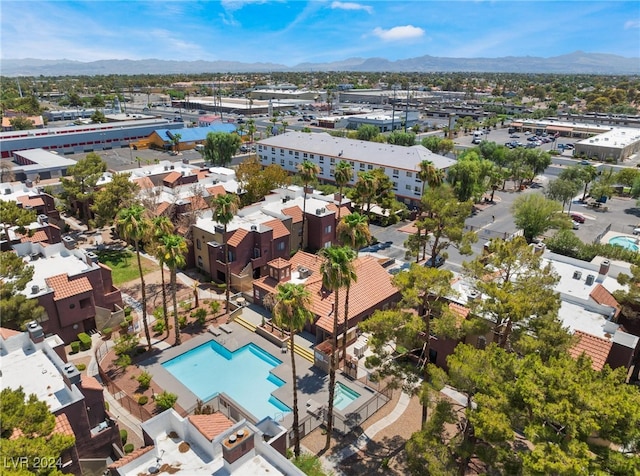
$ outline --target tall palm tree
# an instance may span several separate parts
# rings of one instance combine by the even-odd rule
[[[320,170],[318,166],[309,160],[305,160],[297,166],[301,179],[304,185],[304,194],[302,222],[302,232],[300,240],[299,249],[302,249],[304,244],[306,216],[306,205],[307,191],[309,184],[316,180]]]
[[[359,213],[355,212],[344,217],[339,224],[337,228],[337,233],[339,238],[339,242],[344,244],[356,252],[371,241],[371,234],[369,229],[369,225],[367,217]],[[346,359],[347,335],[349,328],[349,305],[350,289],[351,281],[346,283],[346,289],[344,311],[344,328],[342,346],[342,353]]]
[[[591,165],[587,165],[582,168],[581,178],[584,183],[584,188],[582,200],[584,201],[586,197],[588,189],[588,185],[598,176],[598,172],[597,168]]]
[[[149,223],[145,216],[146,209],[141,205],[135,204],[128,208],[122,209],[119,212],[116,219],[116,226],[120,235],[126,240],[133,242],[134,247],[136,254],[141,286],[142,310],[142,317],[144,330],[147,341],[148,349],[151,350],[151,338],[148,325],[147,314],[146,288],[140,253],[140,243],[147,235],[147,231]]]
[[[301,284],[296,284],[288,282],[278,286],[275,298],[275,305],[272,312],[273,318],[278,326],[287,328],[290,332],[290,337],[289,342],[292,376],[293,390],[293,418],[294,440],[294,454],[296,458],[300,455],[300,440],[298,402],[297,378],[296,369],[294,347],[294,335],[303,329],[307,323],[313,319],[313,314],[310,309],[311,303],[311,293]]]
[[[186,262],[185,257],[188,251],[188,247],[186,241],[182,236],[173,234],[165,235],[161,238],[162,244],[161,246],[164,253],[164,261],[170,270],[170,278],[172,290],[172,298],[174,318],[175,337],[175,341],[174,345],[177,346],[181,344],[181,339],[178,315],[177,298],[177,284],[176,282],[177,268],[185,266]]]
[[[163,318],[165,322],[165,327],[168,338],[169,333],[168,316],[164,268],[164,253],[162,249],[162,245],[161,238],[165,235],[173,233],[175,227],[171,221],[167,216],[162,215],[152,218],[150,229],[152,247],[154,256],[155,256],[159,263],[161,272],[161,285],[163,312]]]
[[[327,436],[324,449],[328,449],[330,445],[333,426],[334,396],[335,395],[336,375],[338,347],[337,337],[338,331],[339,309],[339,299],[340,289],[346,287],[348,283],[355,281],[356,275],[353,264],[356,254],[351,248],[345,246],[341,247],[331,246],[320,251],[320,256],[324,259],[321,268],[323,288],[334,292],[334,297],[332,343],[330,360],[329,383],[329,397],[327,417]]]
[[[432,161],[428,160],[422,160],[419,165],[419,170],[417,173],[418,177],[422,182],[422,186],[421,195],[424,195],[426,184],[430,187],[435,187],[441,185],[443,181],[444,177],[443,171],[437,168]]]
[[[339,192],[340,202],[338,207],[337,222],[339,224],[341,220],[341,207],[343,196],[343,192],[344,188],[353,178],[353,169],[349,162],[342,160],[338,162],[335,168],[334,177],[336,183],[338,187]]]
[[[237,212],[239,203],[238,195],[227,194],[215,196],[211,202],[213,214],[212,216],[213,220],[222,225],[224,229],[223,233],[224,247],[225,276],[226,292],[226,312],[229,313],[230,299],[230,266],[228,253],[227,232],[227,227]]]
[[[360,172],[358,175],[358,180],[356,181],[355,188],[360,200],[363,211],[366,204],[366,210],[367,216],[370,216],[372,203],[375,197],[377,185],[377,179],[374,173],[370,172]]]

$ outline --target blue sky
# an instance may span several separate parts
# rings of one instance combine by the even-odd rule
[[[601,1],[512,0],[474,1],[452,0],[444,2],[423,0],[383,1],[270,1],[264,0],[184,1],[70,1],[54,0],[45,2],[0,0],[0,58],[68,59],[82,61],[114,59],[230,60],[246,62],[271,62],[291,66],[305,62],[330,62],[355,57],[381,57],[394,60],[426,55],[448,57],[556,56],[578,50],[640,58],[640,1]]]

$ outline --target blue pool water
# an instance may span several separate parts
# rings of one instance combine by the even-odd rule
[[[348,387],[338,382],[336,385],[334,397],[334,404],[335,408],[339,410],[343,410],[361,395]]]
[[[610,239],[608,243],[614,245],[621,246],[629,250],[636,251],[640,250],[637,243],[635,239],[629,237],[621,236],[617,236]]]
[[[231,352],[216,341],[211,341],[166,362],[162,366],[205,403],[222,391],[259,419],[269,416],[274,417],[277,412],[286,413],[292,410],[270,394],[285,383],[270,371],[282,362],[253,343]]]

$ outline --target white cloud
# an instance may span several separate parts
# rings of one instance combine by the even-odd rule
[[[373,12],[373,8],[370,6],[352,2],[346,2],[334,1],[331,5],[331,9],[352,10],[363,10],[370,14],[374,13]]]
[[[624,29],[636,29],[640,28],[640,20],[630,20],[624,23]]]
[[[373,30],[374,35],[385,41],[398,41],[418,38],[424,36],[425,32],[422,28],[411,26],[413,25],[408,25],[404,26],[399,26],[386,30],[378,27]]]

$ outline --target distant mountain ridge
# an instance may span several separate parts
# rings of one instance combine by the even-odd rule
[[[548,58],[537,57],[455,58],[424,56],[392,61],[382,58],[350,58],[339,61],[324,63],[302,63],[292,67],[274,63],[246,63],[234,61],[186,61],[153,59],[133,60],[104,60],[85,62],[63,59],[59,60],[23,59],[0,59],[0,74],[4,76],[34,76],[99,75],[120,74],[124,75],[145,74],[187,74],[210,73],[264,73],[276,71],[283,72],[328,71],[379,72],[469,72],[522,73],[636,75],[640,74],[640,58],[629,58],[611,54],[589,53],[578,51],[572,53]]]

